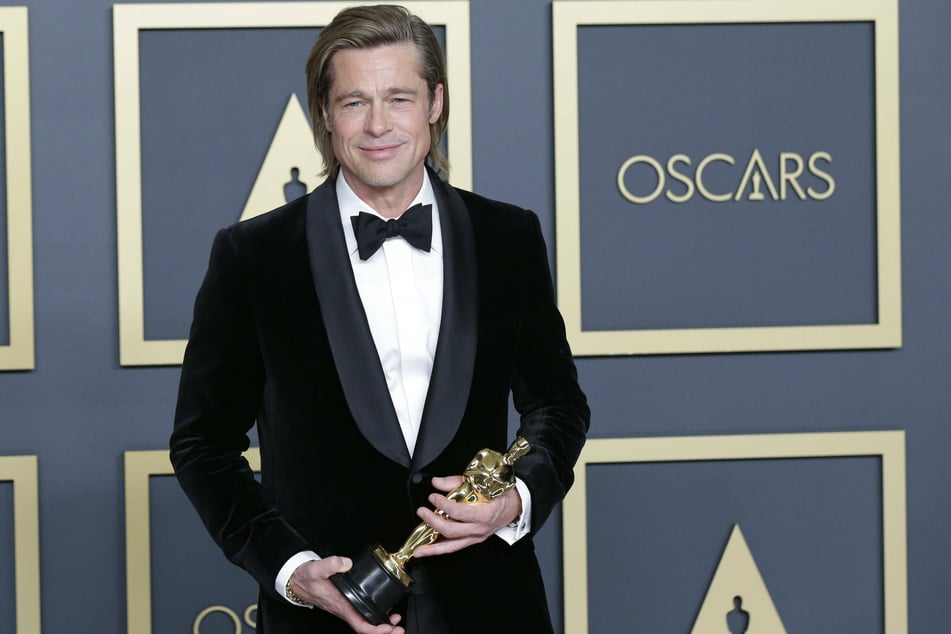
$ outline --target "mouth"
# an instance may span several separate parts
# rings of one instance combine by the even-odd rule
[[[359,150],[366,156],[371,159],[383,159],[388,158],[398,152],[402,144],[400,143],[389,143],[385,145],[363,146],[359,146]]]

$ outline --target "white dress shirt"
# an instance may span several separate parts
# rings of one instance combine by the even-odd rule
[[[409,453],[413,454],[431,376],[441,318],[443,287],[443,252],[438,210],[431,184],[426,174],[421,190],[408,207],[418,204],[431,205],[433,235],[429,253],[416,248],[401,238],[386,239],[377,251],[365,261],[360,258],[351,218],[364,211],[385,219],[355,194],[342,175],[337,180],[336,190],[342,225],[355,281],[386,380],[390,395]]]
[[[341,172],[336,181],[336,192],[344,235],[356,284],[406,446],[411,456],[414,451],[432,371],[441,318],[443,290],[443,247],[438,206],[428,174],[424,172],[422,187],[408,208],[417,204],[432,205],[433,234],[430,252],[426,252],[412,246],[402,238],[387,239],[377,251],[365,261],[360,258],[350,217],[365,211],[386,219],[356,195]],[[522,514],[515,522],[498,530],[495,534],[511,545],[529,532],[531,519],[531,495],[526,485],[518,478],[515,484],[522,500]],[[275,580],[275,588],[281,596],[285,596],[285,587],[293,571],[301,564],[319,558],[313,551],[304,551],[295,555],[284,564]]]

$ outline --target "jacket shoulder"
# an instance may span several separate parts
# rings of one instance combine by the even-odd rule
[[[235,223],[222,229],[219,234],[230,243],[240,261],[245,261],[256,268],[264,262],[281,262],[298,251],[297,247],[306,243],[306,212],[309,196],[304,196],[272,210],[252,218]]]
[[[476,230],[515,231],[532,231],[539,226],[538,218],[534,212],[512,204],[488,198],[463,189],[454,188],[464,203]]]
[[[307,203],[309,196],[304,196],[272,210],[249,219],[235,223],[225,229],[237,240],[258,240],[270,235],[285,235],[293,230],[295,226],[303,226],[306,213]]]

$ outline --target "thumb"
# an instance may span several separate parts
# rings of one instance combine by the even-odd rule
[[[335,574],[349,571],[352,567],[352,560],[349,558],[341,556],[332,556],[323,560],[326,562],[328,574]]]

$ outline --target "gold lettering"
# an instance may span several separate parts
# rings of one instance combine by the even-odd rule
[[[815,200],[824,200],[829,198],[833,195],[836,186],[835,181],[830,174],[818,168],[815,163],[818,158],[831,164],[832,161],[830,153],[820,151],[814,153],[810,156],[808,164],[810,172],[827,183],[828,187],[825,192],[818,192],[811,187],[807,189],[809,196]]]
[[[787,196],[787,183],[791,184],[800,200],[805,200],[806,195],[802,188],[799,184],[797,179],[802,173],[804,168],[804,164],[801,156],[796,153],[788,152],[782,152],[780,155],[780,200],[786,200]],[[787,171],[787,162],[791,160],[795,163],[795,171],[791,172]]]
[[[224,613],[230,617],[234,625],[234,634],[241,634],[242,625],[238,614],[226,606],[212,605],[201,611],[196,618],[193,624],[193,634],[200,634],[201,624],[206,617],[216,612]]]
[[[250,604],[246,609],[244,613],[244,620],[247,625],[256,630],[256,618],[257,604]],[[254,615],[254,619],[251,618],[252,612]]]
[[[637,155],[629,158],[623,163],[618,172],[617,179],[617,185],[619,190],[624,197],[631,202],[637,204],[646,204],[655,200],[663,190],[665,183],[665,173],[660,163],[655,159],[646,155]],[[647,196],[638,196],[630,192],[625,183],[625,178],[627,170],[636,163],[646,163],[654,169],[657,176],[657,185],[653,192]]]
[[[747,166],[740,184],[736,191],[734,200],[740,200],[748,184],[755,169],[765,182],[769,190],[773,200],[778,200],[778,193],[758,149],[754,149]],[[760,194],[756,199],[761,199],[764,197]],[[758,185],[756,190],[758,192]],[[752,195],[750,198],[754,199]]]
[[[811,154],[807,163],[809,172],[827,184],[825,191],[818,191],[811,186],[804,189],[800,181],[805,169],[803,156],[795,152],[779,152],[778,190],[759,149],[755,148],[752,152],[738,186],[734,192],[724,193],[715,193],[708,188],[704,180],[705,171],[713,162],[723,162],[730,166],[736,165],[736,161],[731,155],[723,153],[713,153],[704,157],[698,164],[692,178],[689,169],[692,164],[691,156],[681,153],[671,155],[664,166],[656,159],[648,155],[635,155],[624,161],[617,172],[617,186],[623,197],[630,202],[641,205],[655,202],[663,191],[666,198],[673,203],[683,203],[689,201],[698,192],[706,199],[712,202],[740,201],[746,194],[746,199],[752,201],[766,200],[765,187],[773,201],[788,200],[790,188],[801,201],[806,199],[823,200],[830,198],[836,190],[836,182],[830,173],[819,166],[818,161],[833,162],[829,152],[818,151]],[[654,171],[657,185],[646,195],[635,194],[628,187],[626,182],[629,169],[640,162]],[[683,191],[678,194],[675,190],[680,187],[665,188],[668,178],[682,185]]]
[[[695,187],[689,176],[677,171],[675,167],[676,163],[683,163],[689,167],[691,163],[689,156],[682,154],[677,154],[670,157],[667,163],[667,170],[671,178],[684,184],[686,188],[685,192],[679,195],[675,194],[668,189],[665,196],[672,202],[677,203],[683,203],[690,199],[694,195]]]
[[[698,191],[707,199],[713,202],[724,202],[729,200],[733,196],[729,193],[723,194],[714,194],[706,187],[703,181],[703,174],[707,166],[714,161],[722,161],[730,165],[734,165],[735,161],[732,156],[721,153],[715,153],[707,156],[700,162],[697,168],[695,178]]]

